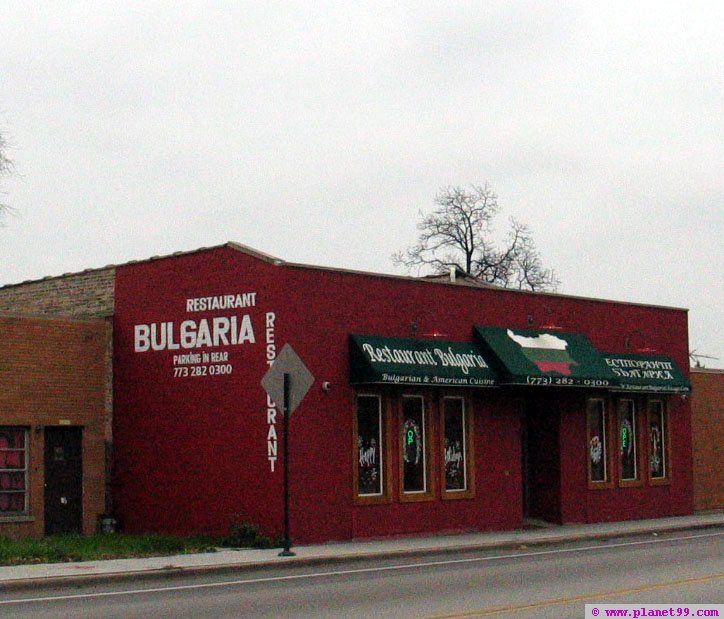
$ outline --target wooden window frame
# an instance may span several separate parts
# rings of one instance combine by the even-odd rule
[[[389,409],[389,398],[378,392],[366,392],[355,393],[355,402],[352,443],[353,463],[353,504],[358,505],[374,505],[390,503],[392,499],[392,469],[391,465],[392,457],[391,433],[389,426],[389,421],[391,417]],[[381,468],[382,480],[381,487],[382,493],[373,495],[359,495],[359,448],[358,439],[359,433],[358,400],[364,397],[376,398],[379,404],[380,426],[381,439],[380,444]]]
[[[589,490],[608,490],[615,487],[614,477],[613,452],[611,445],[617,444],[612,439],[612,428],[610,406],[610,399],[603,396],[591,396],[586,399],[586,414],[585,451],[587,478],[587,485]],[[602,456],[604,460],[605,472],[605,480],[597,481],[592,480],[590,451],[591,439],[589,415],[589,406],[591,402],[600,402],[602,407],[603,431],[604,441],[603,452]]]
[[[469,397],[456,394],[443,394],[439,399],[439,425],[440,478],[441,496],[442,500],[454,500],[475,498],[475,461],[474,438],[474,427],[473,412]],[[457,490],[448,490],[446,486],[445,425],[445,400],[458,400],[462,401],[463,425],[464,455],[465,474],[466,488]]]
[[[649,485],[658,486],[670,485],[672,479],[670,417],[668,403],[664,398],[647,398],[645,419],[646,425],[646,452],[645,469]],[[651,449],[651,443],[650,432],[652,413],[652,405],[657,403],[660,404],[661,418],[663,426],[662,435],[662,452],[664,456],[664,471],[665,475],[662,477],[652,477],[650,465]]]
[[[430,410],[430,403],[432,399],[428,393],[403,393],[398,396],[398,419],[395,433],[399,455],[399,502],[418,502],[434,500],[436,481],[432,474],[434,453],[432,446],[434,442],[434,435]],[[421,491],[405,491],[404,486],[404,451],[402,443],[402,432],[404,424],[404,400],[413,398],[420,399],[422,403],[423,435],[423,455],[425,459],[424,468],[425,482],[425,489]]]

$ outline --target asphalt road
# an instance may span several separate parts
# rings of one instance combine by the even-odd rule
[[[724,529],[719,528],[671,534],[500,551],[446,555],[394,561],[365,561],[291,569],[248,570],[224,575],[188,576],[91,586],[4,594],[0,600],[0,617],[15,618],[153,618],[328,617],[407,617],[440,619],[444,617],[583,618],[585,603],[696,604],[724,604]]]

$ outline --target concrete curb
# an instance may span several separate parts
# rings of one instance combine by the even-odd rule
[[[298,556],[285,558],[275,557],[269,559],[201,565],[170,565],[159,568],[131,569],[114,572],[70,574],[59,576],[43,576],[26,578],[0,580],[0,592],[47,589],[67,585],[82,587],[106,583],[162,579],[183,576],[192,577],[202,575],[240,573],[247,571],[269,570],[281,567],[303,567],[355,562],[378,559],[389,560],[437,555],[447,555],[485,550],[508,550],[555,545],[568,542],[580,542],[663,534],[687,530],[718,529],[724,527],[724,522],[678,523],[668,522],[658,526],[609,531],[585,531],[554,535],[538,535],[531,533],[529,539],[522,538],[518,540],[488,540],[459,544],[444,543],[444,538],[440,538],[440,544],[426,547],[416,547],[347,552],[331,555]]]

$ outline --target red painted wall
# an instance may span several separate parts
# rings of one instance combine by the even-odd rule
[[[298,543],[419,531],[516,528],[522,523],[521,458],[521,404],[502,390],[479,390],[475,394],[476,499],[367,506],[353,506],[353,427],[356,393],[348,384],[348,334],[357,333],[409,337],[414,322],[421,337],[435,332],[450,340],[471,341],[474,324],[520,328],[555,323],[564,330],[583,332],[600,350],[623,351],[626,338],[639,329],[647,346],[673,357],[681,367],[687,367],[687,317],[683,311],[452,285],[276,264],[227,247],[118,267],[116,276],[115,335],[114,493],[122,523],[128,531],[149,531],[226,533],[232,521],[253,522],[272,535],[282,531],[282,475],[279,463],[270,472],[266,396],[259,382],[267,369],[266,316],[275,314],[273,335],[277,353],[287,341],[294,346],[317,380],[292,419],[291,508],[292,536]],[[561,449],[561,487],[572,499],[562,506],[564,520],[589,521],[600,500],[606,504],[604,519],[690,512],[691,499],[690,428],[687,403],[680,403],[672,417],[677,442],[674,450],[677,480],[651,508],[652,488],[625,497],[617,490],[591,498],[586,488],[584,408],[568,411],[568,430],[581,446],[581,452]],[[193,351],[228,351],[231,375],[174,378],[173,356],[189,350],[134,352],[134,325],[172,321],[176,330],[183,320],[248,314],[256,342]],[[186,299],[255,292],[254,307],[188,313]],[[333,385],[329,394],[320,390],[323,380]]]
[[[587,483],[587,454],[585,416],[585,392],[569,394],[562,400],[561,433],[561,521],[569,523],[582,522],[586,523],[672,516],[691,514],[693,510],[692,448],[691,417],[688,401],[679,395],[668,396],[665,400],[668,404],[670,439],[670,483],[662,485],[652,485],[648,483],[646,465],[642,457],[640,475],[643,483],[633,487],[622,486],[618,481],[617,447],[611,442],[608,447],[613,451],[613,488],[601,490],[589,490]],[[618,396],[600,393],[615,418],[616,397],[631,397],[622,394]],[[646,424],[640,423],[638,437],[639,449],[646,450],[644,443],[649,440],[642,430]],[[645,399],[635,396],[637,405],[637,415],[645,416]]]

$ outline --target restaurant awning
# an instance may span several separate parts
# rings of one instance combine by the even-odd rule
[[[466,343],[436,340],[427,340],[361,335],[350,335],[350,383],[355,384],[402,384],[430,386],[465,387],[484,387],[496,385],[496,377],[478,348],[474,343]]]
[[[484,354],[498,373],[500,384],[557,386],[612,387],[617,379],[600,354],[583,334],[529,329],[517,329],[475,326],[475,332]]]
[[[604,360],[616,377],[616,390],[655,393],[691,393],[691,385],[684,374],[670,357],[659,355],[628,354],[618,353],[602,353]]]

